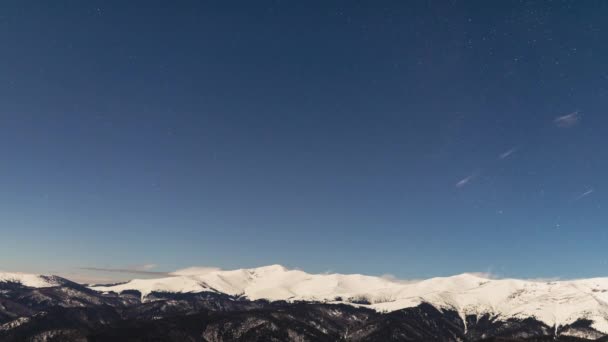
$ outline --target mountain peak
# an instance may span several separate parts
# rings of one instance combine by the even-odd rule
[[[24,286],[36,288],[52,287],[60,285],[68,281],[64,279],[56,276],[49,276],[33,274],[26,273],[12,272],[0,272],[0,282],[8,283],[19,283]]]
[[[137,290],[145,297],[152,292],[214,292],[256,300],[256,299],[340,303],[364,306],[383,312],[393,311],[428,303],[437,308],[452,308],[464,314],[490,314],[516,318],[535,317],[549,325],[569,323],[576,318],[586,318],[595,322],[594,328],[608,332],[608,311],[602,303],[608,302],[608,278],[598,278],[585,280],[553,282],[549,283],[512,279],[491,279],[485,274],[465,273],[449,277],[442,277],[413,282],[403,282],[388,278],[351,274],[312,274],[297,270],[290,270],[283,266],[275,264],[256,268],[227,271],[216,271],[203,274],[152,279],[140,279],[113,286],[92,286],[93,290],[119,293],[126,290]],[[559,302],[559,307],[554,306]]]
[[[289,269],[279,264],[274,264],[272,265],[264,266],[248,269],[251,271],[259,273],[268,273],[281,272],[285,272],[289,271]]]

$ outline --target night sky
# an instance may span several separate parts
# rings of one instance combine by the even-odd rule
[[[608,276],[608,2],[602,1],[177,1],[3,1],[0,8],[0,269],[51,273],[74,272],[83,267],[172,270],[197,264],[237,269],[277,263],[311,272],[391,274],[405,279],[475,271],[516,278]]]

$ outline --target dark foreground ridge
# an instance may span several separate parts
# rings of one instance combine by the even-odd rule
[[[32,288],[16,283],[0,282],[0,341],[206,341],[210,342],[231,341],[592,341],[608,341],[608,337],[593,329],[590,321],[580,320],[568,326],[552,327],[532,318],[521,320],[510,319],[504,321],[488,315],[466,317],[466,323],[455,311],[439,310],[428,304],[387,313],[381,313],[348,305],[252,301],[210,292],[181,294],[154,293],[142,302],[138,291],[128,291],[118,294],[102,294],[75,283],[61,279],[56,287]]]

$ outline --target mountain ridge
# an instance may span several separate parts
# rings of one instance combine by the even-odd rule
[[[587,341],[608,338],[607,333],[601,330],[605,320],[605,277],[573,281],[545,282],[510,279],[491,279],[472,274],[433,278],[414,282],[402,282],[385,278],[360,275],[313,274],[274,265],[266,267],[228,271],[207,270],[197,275],[190,270],[186,275],[153,279],[140,279],[121,284],[84,286],[59,277],[16,273],[0,273],[0,341],[40,340],[79,341],[113,341],[129,336],[138,336],[137,341],[149,338],[171,341],[256,341],[260,340],[301,341],[477,341],[493,338],[533,341]]]
[[[121,292],[127,290],[140,291],[143,300],[152,292],[186,293],[213,292],[255,300],[261,299],[273,301],[304,301],[353,305],[366,307],[381,312],[389,312],[417,306],[422,303],[428,303],[440,309],[453,309],[464,318],[468,315],[481,315],[488,314],[507,319],[512,318],[522,319],[533,317],[551,326],[557,326],[570,324],[581,318],[590,320],[594,329],[608,334],[608,278],[595,278],[571,280],[547,281],[512,279],[491,279],[470,272],[448,277],[436,277],[424,280],[409,282],[358,274],[312,274],[278,265],[271,265],[257,268],[230,270],[211,270],[199,275],[191,274],[152,279],[135,279],[120,285],[108,286],[91,286],[93,290],[104,292]]]

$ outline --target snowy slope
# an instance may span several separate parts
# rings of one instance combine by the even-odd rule
[[[334,303],[342,302],[365,306],[381,311],[392,311],[417,305],[425,301],[439,308],[449,308],[457,311],[463,316],[489,313],[502,319],[534,317],[551,326],[568,324],[583,318],[592,320],[594,329],[608,333],[608,278],[545,282],[510,279],[488,279],[470,274],[430,279],[412,283],[403,282],[377,277],[358,275],[326,274],[310,274],[297,270],[290,270],[278,265],[229,271],[214,270],[198,275],[190,272],[186,275],[155,279],[141,279],[114,286],[93,286],[94,290],[106,292],[110,291],[139,290],[144,297],[152,292],[196,292],[209,291],[244,297],[251,299],[320,301]]]
[[[5,282],[15,282],[20,283],[25,286],[37,288],[50,287],[62,285],[61,278],[51,276],[47,276],[32,274],[22,273],[0,272],[0,283]]]

